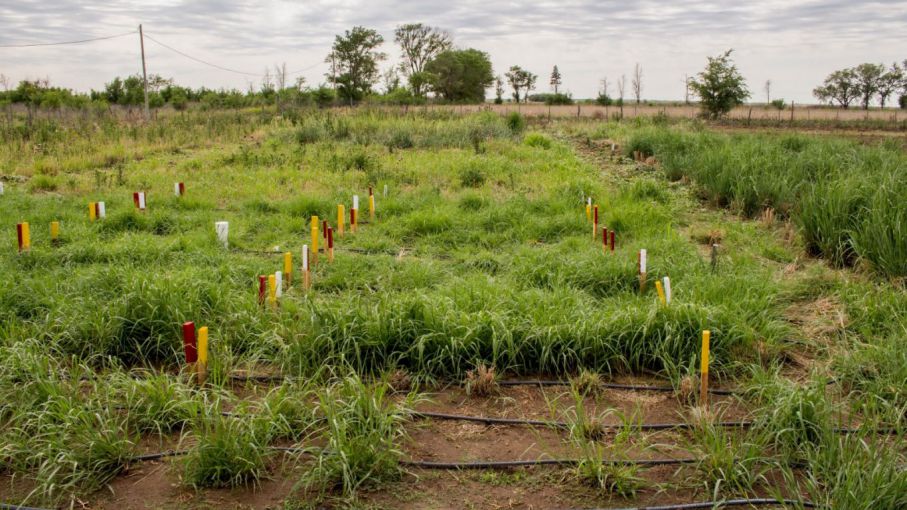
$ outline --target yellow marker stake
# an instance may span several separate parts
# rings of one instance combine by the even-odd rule
[[[710,341],[710,331],[705,329],[702,333],[701,371],[700,405],[708,406],[708,379],[709,363]]]
[[[90,202],[88,206],[89,208],[89,217],[92,222],[96,219],[96,203],[94,202]]]
[[[290,285],[292,277],[292,271],[293,267],[292,262],[292,253],[287,251],[284,255],[284,277],[287,283],[287,288]]]
[[[587,221],[591,221],[591,213],[592,215],[591,204],[589,203],[587,203],[585,209],[586,214],[587,218]]]
[[[375,212],[375,203],[374,196],[370,194],[369,199],[369,208],[370,218],[374,220]]]
[[[276,275],[272,274],[268,276],[269,291],[269,295],[268,299],[270,304],[272,308],[276,308],[277,304],[276,289]]]
[[[313,263],[317,262],[317,259],[319,248],[318,244],[320,235],[320,227],[319,220],[318,216],[313,216],[311,220],[311,262]]]
[[[55,221],[50,223],[50,234],[52,243],[57,242],[59,237],[59,222]]]
[[[663,306],[667,304],[664,289],[661,281],[656,280],[655,284],[659,300]]]
[[[197,346],[197,379],[199,384],[201,385],[205,383],[207,375],[208,349],[208,327],[200,327],[198,331]]]
[[[344,214],[344,205],[338,204],[337,222],[338,226],[338,234],[343,237],[344,231],[344,223],[345,219]]]
[[[27,251],[30,250],[30,227],[28,222],[22,222],[22,238],[23,250]]]

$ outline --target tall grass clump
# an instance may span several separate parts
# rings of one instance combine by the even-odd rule
[[[269,448],[270,444],[278,435],[279,427],[266,416],[252,416],[243,414],[225,416],[216,410],[217,405],[211,405],[205,414],[193,421],[193,438],[195,443],[183,461],[183,481],[193,487],[233,487],[254,484],[267,475],[268,463],[274,451]]]
[[[399,404],[390,400],[390,390],[386,383],[370,384],[363,382],[357,375],[349,375],[320,392],[318,396],[318,409],[325,419],[325,424],[322,434],[326,443],[303,480],[304,485],[322,490],[322,495],[335,490],[344,498],[355,499],[358,491],[363,488],[398,479],[403,471],[398,461],[402,455],[399,446],[404,433],[402,425],[408,416],[408,408],[412,401],[409,397]]]

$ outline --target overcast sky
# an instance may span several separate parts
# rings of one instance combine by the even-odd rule
[[[386,66],[399,61],[399,50],[393,43],[393,28],[401,23],[424,22],[450,31],[457,47],[472,47],[488,52],[499,75],[516,63],[540,75],[538,91],[547,91],[551,67],[557,64],[564,78],[563,88],[580,97],[594,97],[605,75],[613,83],[624,73],[629,79],[636,61],[644,68],[643,97],[654,99],[683,99],[683,74],[694,74],[703,68],[706,57],[734,47],[737,65],[745,76],[756,101],[764,98],[763,85],[768,78],[773,81],[772,96],[800,102],[812,101],[811,90],[832,70],[868,61],[889,64],[907,59],[907,0],[862,1],[858,0],[807,1],[801,0],[724,1],[575,0],[519,2],[491,0],[452,0],[439,2],[375,0],[329,0],[220,2],[213,0],[128,1],[118,0],[1,0],[0,5],[0,45],[54,42],[113,35],[133,30],[141,22],[147,34],[189,55],[256,76],[243,75],[207,67],[146,40],[147,71],[173,78],[179,85],[236,88],[258,87],[264,67],[284,62],[312,85],[323,82],[327,67],[323,62],[335,35],[358,24],[378,30],[385,38]],[[24,78],[49,77],[52,83],[81,90],[99,89],[114,76],[141,72],[138,35],[79,45],[27,48],[0,48],[0,71],[14,82]]]

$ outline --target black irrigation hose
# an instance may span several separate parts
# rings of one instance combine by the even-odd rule
[[[762,498],[754,498],[752,499],[739,499],[712,501],[682,504],[678,504],[638,507],[633,507],[610,509],[583,509],[586,510],[683,510],[706,509],[725,507],[740,506],[798,506],[806,508],[817,508],[816,504],[807,500],[780,499]]]
[[[484,423],[489,425],[494,424],[520,425],[537,426],[556,428],[569,428],[570,424],[565,422],[524,419],[484,417],[431,412],[416,411],[412,413],[412,417],[475,422]],[[637,428],[641,430],[666,430],[682,428],[692,428],[694,424],[682,423],[659,423],[631,425],[630,428]],[[743,428],[752,426],[754,422],[747,421],[717,422],[716,425],[722,427],[738,427]],[[600,427],[607,429],[620,429],[626,426],[618,424],[605,424]]]
[[[438,462],[403,460],[399,461],[401,465],[423,469],[448,470],[493,469],[503,469],[515,467],[536,466],[574,466],[584,461],[583,459],[539,459],[535,460],[493,461],[457,462]],[[601,459],[602,464],[613,465],[633,465],[650,467],[655,466],[691,464],[697,463],[700,459],[655,459],[625,460]]]
[[[603,388],[624,390],[643,391],[674,392],[678,390],[672,386],[664,385],[642,385],[609,383],[601,383],[597,385]],[[501,386],[570,386],[572,382],[563,380],[502,380],[497,383]],[[738,391],[725,389],[709,388],[709,393],[716,395],[734,395],[739,393]]]

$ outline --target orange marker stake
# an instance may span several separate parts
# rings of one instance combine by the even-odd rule
[[[708,382],[709,366],[710,344],[710,330],[704,330],[702,333],[701,369],[701,379],[700,400],[700,404],[704,406],[708,406]]]

